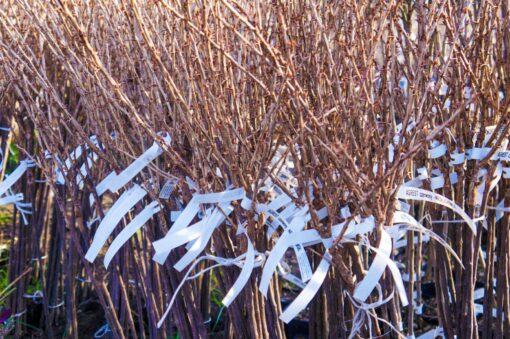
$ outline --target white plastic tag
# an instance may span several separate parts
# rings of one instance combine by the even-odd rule
[[[204,249],[209,241],[211,236],[214,231],[220,224],[224,222],[226,216],[228,216],[233,210],[229,203],[222,203],[220,208],[216,208],[211,217],[210,223],[204,223],[203,231],[199,238],[195,240],[192,246],[186,253],[173,267],[179,271],[182,271],[185,267],[189,265],[193,260],[197,258]]]
[[[440,157],[446,154],[447,150],[447,146],[444,144],[442,144],[428,151],[428,157],[431,159],[435,159]]]
[[[28,168],[34,167],[35,163],[31,160],[24,160],[20,162],[20,164],[4,181],[0,182],[0,196],[1,196],[18,181]]]
[[[368,242],[365,244],[377,254],[364,279],[355,287],[354,298],[362,302],[366,300],[375,287],[386,267],[390,269],[400,299],[403,306],[408,305],[407,295],[404,287],[402,277],[398,268],[394,262],[390,258],[392,244],[392,240],[388,233],[383,228],[381,231],[381,242],[378,249],[368,245]]]
[[[401,186],[397,193],[397,198],[432,202],[446,207],[451,209],[461,216],[466,222],[473,232],[476,235],[476,227],[473,220],[467,215],[463,209],[452,201],[439,194],[418,188],[409,187]]]
[[[308,220],[305,216],[300,215],[294,218],[288,228],[283,233],[276,243],[269,255],[264,266],[261,277],[259,286],[259,290],[265,297],[267,294],[268,287],[273,274],[274,273],[279,262],[285,253],[287,249],[291,246],[290,239],[291,241],[291,235],[295,232],[302,230]]]
[[[384,257],[379,254],[385,254],[387,258],[391,253],[392,247],[392,243],[391,238],[386,232],[382,232],[381,236],[382,235],[379,246],[379,252],[375,257],[366,275],[360,283],[359,282],[355,288],[353,297],[360,302],[364,302],[369,296],[373,291],[385,270],[387,266],[387,262]]]
[[[108,190],[115,193],[130,181],[152,161],[164,151],[157,142],[154,142],[152,146],[147,150],[138,158],[134,161],[124,170],[118,175],[113,171],[96,186],[96,192],[99,197]],[[169,134],[165,134],[164,141],[168,146],[172,140]],[[92,206],[94,200],[92,193],[89,199]]]
[[[115,227],[130,209],[136,205],[148,192],[140,186],[135,184],[131,189],[123,193],[121,196],[110,209],[105,216],[98,227],[91,245],[85,256],[85,259],[92,263],[96,257]]]
[[[143,211],[138,214],[115,238],[108,249],[105,255],[104,260],[105,267],[108,268],[109,264],[114,256],[127,241],[155,214],[161,210],[161,207],[156,200],[145,207]]]
[[[0,206],[9,204],[13,204],[17,202],[19,202],[23,200],[23,193],[17,193],[19,194],[10,195],[0,198]]]
[[[468,160],[481,160],[483,159],[490,153],[491,149],[492,148],[473,148],[471,149],[467,149],[465,153]]]
[[[165,244],[171,243],[170,242],[175,233],[187,227],[200,210],[200,204],[204,204],[227,203],[226,207],[224,211],[230,213],[231,209],[230,202],[236,200],[243,199],[245,195],[245,191],[241,188],[217,193],[199,194],[194,194],[192,199],[180,214],[168,233],[166,234],[164,238],[154,242],[156,253],[152,259],[161,264],[163,264],[172,249],[167,249]],[[225,217],[218,209],[218,214],[223,216],[222,220],[220,216],[217,216],[217,222],[222,223]],[[182,261],[179,265],[179,268],[182,264]],[[211,235],[214,228],[211,230]]]
[[[171,180],[167,180],[161,190],[159,196],[160,199],[168,200],[170,197],[174,189],[175,185],[175,181]]]
[[[231,304],[241,291],[249,280],[254,267],[255,259],[255,253],[253,245],[250,239],[246,233],[247,242],[247,246],[246,259],[239,275],[234,284],[222,300],[222,304],[227,307]]]
[[[500,161],[510,161],[510,151],[506,150],[504,151],[500,151],[496,152],[495,157]]]
[[[320,288],[326,277],[330,266],[331,257],[327,251],[320,263],[309,282],[301,292],[285,310],[280,316],[280,318],[283,322],[288,323],[295,317],[309,304],[312,299],[316,294]]]
[[[463,164],[465,160],[465,154],[463,153],[452,153],[454,154],[450,154],[452,160],[449,163],[450,166],[459,165],[459,164]]]
[[[134,178],[138,173],[163,152],[163,150],[156,141],[154,144],[138,158],[133,162],[112,181],[109,188],[111,192],[115,193],[116,192]],[[165,134],[164,141],[168,146],[171,142],[171,138],[169,134]]]

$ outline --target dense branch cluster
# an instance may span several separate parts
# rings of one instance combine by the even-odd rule
[[[386,334],[410,336],[434,329],[449,338],[510,337],[509,253],[510,157],[506,152],[510,125],[510,13],[507,1],[235,1],[110,1],[4,0],[0,5],[0,118],[1,182],[6,182],[23,159],[27,159],[19,181],[0,195],[0,201],[21,191],[24,196],[3,201],[15,209],[10,231],[9,281],[18,287],[7,299],[13,314],[26,320],[31,303],[26,291],[32,281],[41,281],[42,319],[38,324],[47,335],[77,337],[83,304],[96,299],[105,317],[99,321],[115,337],[159,337],[163,333],[198,338],[221,327],[226,336],[242,338],[285,337],[282,303],[294,299],[309,281],[321,280],[305,312],[310,337],[376,336]],[[214,301],[240,285],[222,318]],[[265,269],[279,250],[295,259],[274,261],[277,274],[267,281]],[[364,286],[377,271],[381,273],[361,301],[358,286]],[[132,195],[138,198],[120,216],[121,204]],[[230,200],[206,194],[241,192]],[[170,316],[160,322],[170,301],[174,304]],[[285,240],[298,257],[280,247]],[[100,252],[105,241],[116,251]],[[22,323],[16,321],[13,331],[23,333]],[[105,255],[108,268],[94,258]],[[308,275],[300,258],[313,267]],[[209,271],[212,261],[221,268]],[[428,296],[423,286],[434,286]],[[439,329],[426,322],[432,317]]]

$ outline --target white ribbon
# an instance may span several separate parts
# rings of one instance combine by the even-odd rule
[[[20,162],[20,164],[5,180],[0,183],[0,196],[1,196],[18,181],[28,168],[34,167],[35,163],[31,160],[24,160]]]
[[[348,338],[355,338],[357,333],[360,331],[366,320],[368,327],[369,334],[372,338],[372,316],[377,321],[381,321],[390,327],[391,329],[399,334],[399,336],[402,336],[399,330],[403,330],[401,322],[399,325],[399,329],[395,328],[391,323],[384,319],[377,316],[375,312],[375,308],[379,307],[385,304],[393,298],[393,292],[385,299],[383,298],[383,294],[381,286],[377,283],[375,287],[377,291],[379,296],[377,301],[373,303],[368,304],[361,302],[355,300],[350,294],[346,292],[346,294],[357,309],[357,310],[352,321],[353,323],[351,328],[351,332]],[[390,332],[383,334],[384,337]],[[370,313],[373,312],[374,314]]]
[[[19,202],[23,200],[23,193],[17,193],[19,194],[10,195],[0,198],[0,206],[9,204],[13,204],[17,202]]]
[[[447,146],[444,144],[440,144],[440,145],[432,149],[429,149],[428,153],[428,157],[431,159],[435,159],[440,157],[446,154],[447,150]]]
[[[330,266],[331,258],[330,254],[326,251],[318,267],[312,276],[309,282],[301,292],[285,310],[280,316],[280,320],[286,323],[288,323],[294,318],[309,304],[312,299],[316,294],[320,288],[326,277]]]
[[[291,245],[290,241],[293,233],[302,230],[310,218],[309,214],[305,215],[307,216],[300,215],[294,218],[287,229],[283,233],[275,245],[265,263],[262,274],[259,287],[259,291],[265,296],[267,296],[267,292],[272,276],[275,271],[278,264],[280,260]]]
[[[83,145],[78,145],[71,153],[67,159],[63,162],[57,157],[54,159],[62,166],[63,172],[58,168],[55,170],[56,174],[56,183],[60,185],[65,184],[65,177],[72,166],[72,163],[81,157],[84,151],[90,150],[88,144]],[[80,169],[80,173],[76,176],[81,190],[83,187],[83,180],[87,174],[85,165],[84,163]],[[89,156],[88,154],[86,161],[89,167],[93,166],[93,162],[99,157],[93,152]],[[91,142],[97,147],[101,148],[102,146],[95,135],[92,135],[90,138]],[[51,157],[48,151],[47,153],[47,158]],[[81,180],[79,177],[81,174]]]
[[[411,187],[401,186],[397,192],[397,198],[432,202],[446,207],[451,209],[461,216],[466,222],[475,235],[476,233],[476,227],[474,221],[467,215],[463,209],[452,201],[443,196],[436,193],[425,190],[419,188],[415,188]]]
[[[231,288],[222,300],[222,304],[228,307],[232,303],[242,290],[249,280],[252,272],[255,265],[255,251],[252,243],[246,232],[247,246],[246,259],[242,268],[240,274],[235,282]]]
[[[131,189],[123,193],[121,196],[110,209],[98,227],[91,245],[84,258],[90,262],[92,262],[96,258],[107,239],[113,231],[115,227],[126,213],[147,194],[146,190],[140,186],[135,184]]]
[[[96,186],[96,192],[99,197],[108,190],[114,193],[124,186],[130,181],[151,162],[163,152],[163,148],[155,141],[152,146],[148,149],[119,174],[112,172]],[[163,138],[165,144],[169,145],[171,141],[170,135],[166,134]],[[94,200],[92,193],[90,199],[90,205],[92,205]]]
[[[392,248],[392,239],[386,231],[382,228],[381,233],[381,240],[378,248],[372,247],[367,240],[361,244],[368,247],[377,254],[374,259],[366,275],[360,283],[359,282],[355,288],[353,298],[363,303],[370,295],[380,279],[387,266],[389,268],[392,274],[403,306],[407,306],[408,302],[407,296],[403,284],[401,275],[395,263],[389,258]]]
[[[194,241],[186,253],[173,267],[179,271],[181,271],[187,266],[195,259],[199,256],[199,255],[205,248],[211,237],[214,230],[224,222],[226,218],[233,210],[229,203],[221,203],[215,210],[212,214],[209,222],[203,224],[204,226],[200,237],[195,240]]]
[[[117,236],[113,241],[107,251],[104,258],[104,264],[107,269],[113,257],[128,240],[132,236],[155,214],[161,210],[161,207],[156,200],[145,207],[144,210],[137,215]]]
[[[216,193],[200,194],[195,194],[183,211],[179,215],[177,219],[165,237],[153,243],[156,253],[152,259],[159,263],[163,264],[175,245],[175,233],[186,228],[199,212],[201,204],[222,204],[222,209],[215,209],[216,213],[211,213],[208,217],[214,216],[212,225],[202,225],[199,233],[204,236],[202,240],[198,242],[198,245],[193,244],[190,249],[191,253],[180,260],[176,265],[176,269],[182,269],[186,266],[185,263],[190,263],[192,259],[188,259],[193,256],[200,248],[204,248],[210,236],[216,227],[224,221],[226,216],[221,212],[227,213],[231,212],[230,202],[244,198],[245,193],[243,188]],[[185,235],[189,232],[189,237],[192,237],[198,229],[195,223],[195,228],[187,232],[180,233]]]
[[[246,253],[234,259],[227,259],[210,255],[205,255],[197,259],[187,271],[181,282],[175,290],[173,295],[164,313],[158,322],[156,327],[160,328],[168,315],[178,294],[178,293],[186,281],[194,279],[215,268],[223,266],[230,266],[234,265],[238,266],[251,265],[248,253]],[[227,298],[226,302],[231,302],[237,293],[237,289],[239,285],[243,285],[248,281],[245,274],[242,273],[233,285],[236,289],[233,293],[231,288],[226,297]],[[193,275],[190,274],[198,264],[205,260],[210,260],[216,262],[215,265],[208,267]],[[262,259],[255,262],[252,268],[262,263]],[[251,242],[248,238],[248,243],[252,243]],[[246,268],[245,272],[249,270]],[[262,254],[258,253],[256,254],[260,255]],[[246,260],[242,261],[246,258]]]

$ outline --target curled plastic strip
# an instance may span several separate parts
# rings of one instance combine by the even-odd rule
[[[245,190],[241,188],[217,193],[199,194],[194,194],[192,199],[176,219],[169,232],[165,236],[165,237],[153,243],[157,252],[152,259],[159,263],[163,264],[173,248],[174,233],[187,228],[188,226],[198,213],[200,210],[200,205],[205,204],[228,203],[225,206],[225,212],[231,208],[229,207],[231,201],[243,199],[245,195]],[[220,224],[224,219],[224,215],[222,220],[218,219]],[[204,228],[201,234],[206,232]],[[222,215],[221,211],[217,211]]]
[[[155,141],[152,146],[148,149],[139,157],[134,161],[124,170],[118,175],[114,172],[112,172],[99,183],[96,187],[96,192],[99,197],[108,190],[114,193],[124,186],[130,181],[151,162],[163,152],[163,148]],[[165,134],[163,138],[165,144],[169,145],[171,141],[171,138],[169,134]],[[92,205],[94,200],[91,193],[90,200],[90,205]]]
[[[248,265],[250,264],[245,262],[250,259],[243,260],[247,257],[247,253],[233,259],[227,259],[214,256],[207,254],[197,259],[188,270],[181,281],[179,285],[175,290],[173,295],[164,313],[158,322],[156,327],[160,328],[168,315],[178,294],[178,293],[183,286],[186,281],[194,279],[211,270],[218,267],[225,266],[230,266],[235,265],[241,267],[244,265]],[[204,260],[210,260],[216,262],[216,264],[212,266],[205,268],[199,272],[193,275],[191,275],[192,272],[197,265]],[[257,263],[261,264],[262,260],[258,261],[255,261],[254,266],[257,266]]]
[[[246,259],[239,275],[234,284],[222,300],[222,304],[228,307],[235,299],[239,294],[249,280],[255,264],[255,251],[252,243],[250,239],[246,233],[245,233],[247,241],[247,246]]]
[[[138,158],[133,162],[123,171],[112,180],[110,184],[109,188],[111,192],[116,192],[130,181],[144,168],[157,157],[162,154],[163,150],[160,145],[155,141],[154,144]],[[171,137],[168,133],[164,138],[164,142],[169,145],[171,141]]]
[[[397,198],[432,202],[446,207],[451,209],[461,216],[466,222],[473,232],[476,235],[476,227],[474,222],[471,217],[469,217],[463,209],[452,201],[439,194],[418,188],[402,186],[397,190]]]
[[[145,207],[144,210],[137,215],[117,236],[113,241],[105,255],[104,260],[105,267],[107,268],[114,256],[127,241],[155,214],[161,210],[161,207],[156,200]]]
[[[465,154],[463,153],[452,153],[450,156],[452,160],[449,163],[450,166],[459,165],[464,163],[465,159]]]
[[[200,253],[204,250],[212,235],[214,231],[225,219],[233,210],[229,203],[224,203],[217,207],[212,215],[209,223],[204,223],[203,231],[199,238],[197,238],[189,249],[186,253],[173,267],[179,271],[181,271],[187,266],[195,259],[199,256]]]
[[[96,258],[107,239],[113,231],[115,227],[126,213],[147,194],[146,190],[140,186],[135,184],[131,189],[123,193],[121,196],[110,209],[98,227],[91,245],[84,258],[90,262],[92,262]]]
[[[447,150],[447,146],[444,144],[442,144],[428,151],[428,157],[431,159],[435,159],[440,157],[446,154]]]
[[[271,216],[272,220],[266,219],[266,223],[270,225],[268,231],[268,236],[274,232],[276,228],[281,227],[284,231],[290,228],[289,224],[287,223],[286,219],[291,219],[299,214],[307,213],[307,208],[298,209],[294,204],[290,204],[282,213],[276,213],[272,208],[267,208],[266,212]],[[296,255],[297,261],[301,275],[301,280],[304,282],[308,281],[311,277],[313,273],[306,252],[301,244],[297,243],[292,246]]]
[[[330,254],[326,251],[318,267],[314,273],[313,273],[312,277],[306,286],[280,316],[280,318],[283,322],[288,323],[294,318],[309,304],[312,299],[316,294],[320,288],[326,277],[330,267],[331,259]]]
[[[481,160],[483,159],[490,153],[491,149],[492,148],[486,147],[484,148],[477,148],[467,149],[465,153],[468,160]]]
[[[259,290],[264,296],[267,296],[267,292],[272,276],[275,271],[280,260],[291,245],[292,234],[299,231],[303,229],[305,225],[308,221],[310,217],[309,215],[305,216],[301,215],[294,218],[290,224],[288,229],[284,231],[284,232],[278,240],[267,259],[263,269],[262,274],[260,281]]]
[[[0,196],[7,192],[9,188],[10,188],[18,181],[28,168],[34,167],[35,163],[31,160],[24,160],[20,162],[20,164],[5,180],[0,183]]]
[[[23,200],[23,193],[19,193],[17,194],[11,195],[1,198],[0,199],[0,206],[10,204],[14,204]]]
[[[392,240],[388,233],[383,228],[381,231],[381,240],[378,248],[371,247],[366,241],[364,245],[370,248],[377,254],[374,259],[366,275],[360,283],[359,282],[355,288],[353,297],[360,302],[364,302],[375,288],[386,268],[389,267],[394,279],[402,303],[405,307],[408,303],[408,302],[404,286],[403,285],[402,278],[398,269],[394,262],[389,258],[392,248]]]

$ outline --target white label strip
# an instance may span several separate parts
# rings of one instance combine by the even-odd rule
[[[308,281],[311,277],[313,273],[305,250],[301,244],[295,244],[293,248],[295,252],[301,275],[302,282]],[[290,228],[290,227],[283,216],[270,208],[267,208],[266,212],[271,216],[272,220],[267,219],[267,223],[269,224],[268,235],[269,236],[275,231],[277,227],[281,227],[284,231]],[[298,210],[293,204],[286,208],[284,212],[290,209],[295,213],[301,213],[307,210],[307,208],[302,209]]]
[[[114,193],[124,186],[135,177],[138,173],[163,152],[162,148],[158,144],[156,141],[153,145],[134,161],[123,171],[118,175],[113,171],[96,186],[96,192],[99,197],[108,190]],[[164,141],[168,146],[171,141],[171,136],[167,133],[164,137]],[[90,205],[93,205],[93,196],[91,193],[90,200]]]
[[[24,160],[19,163],[21,164],[5,179],[5,180],[0,183],[0,196],[2,195],[18,181],[28,168],[34,167],[35,165],[34,161],[28,160]]]
[[[298,216],[293,219],[288,229],[284,231],[284,232],[275,245],[271,251],[269,256],[267,259],[263,269],[262,274],[260,281],[259,290],[264,296],[267,296],[267,292],[272,276],[276,269],[279,262],[287,250],[291,245],[292,234],[303,229],[305,224],[308,220],[305,216]]]
[[[167,251],[169,252],[174,249],[187,243],[200,237],[203,232],[204,224],[211,221],[208,217],[184,229],[181,229],[175,232],[172,232],[172,236],[163,238],[152,243],[156,253],[159,253]]]
[[[373,291],[385,270],[387,266],[387,261],[382,254],[386,255],[387,258],[391,254],[392,246],[392,240],[390,236],[386,232],[382,232],[380,241],[378,254],[375,257],[366,275],[360,283],[359,282],[355,288],[353,297],[360,302],[364,302],[369,296]]]
[[[115,227],[129,210],[147,194],[147,191],[138,185],[135,184],[131,189],[123,193],[119,199],[115,203],[108,212],[98,227],[91,245],[85,256],[85,259],[92,263],[96,258],[104,244],[112,232]]]
[[[1,198],[0,199],[0,206],[4,205],[11,204],[19,202],[23,200],[23,193],[19,193],[17,194],[11,195]]]
[[[491,149],[492,148],[471,148],[473,149],[468,149],[465,151],[467,159],[470,160],[481,160],[483,159],[490,153]]]
[[[432,202],[446,207],[451,209],[461,216],[466,222],[475,235],[476,233],[476,227],[474,221],[467,215],[463,209],[452,201],[443,196],[436,193],[425,190],[419,188],[415,188],[411,187],[401,186],[397,193],[397,198]]]
[[[163,250],[165,242],[173,237],[174,233],[187,227],[200,210],[200,204],[229,203],[235,200],[243,199],[245,195],[244,189],[240,188],[241,189],[228,190],[223,192],[203,194],[194,194],[192,199],[180,214],[168,233],[166,234],[164,238],[158,241],[164,240],[165,241],[160,243],[162,249],[158,250],[152,259],[163,265],[171,250]]]
[[[331,256],[326,252],[318,267],[314,273],[310,281],[300,293],[293,301],[285,310],[280,316],[280,318],[283,322],[288,323],[300,313],[310,302],[319,290],[327,275],[330,265]]]
[[[428,157],[431,159],[435,159],[440,157],[446,154],[447,150],[447,146],[444,144],[442,144],[428,151]]]
[[[452,153],[454,154],[450,154],[451,159],[452,159],[449,163],[450,166],[459,165],[464,163],[465,159],[465,153]]]
[[[162,149],[156,141],[154,144],[138,158],[133,162],[112,181],[109,188],[111,192],[116,192],[134,178],[138,173],[163,152]],[[169,145],[172,139],[168,133],[164,138],[164,142]]]
[[[211,217],[211,222],[205,224],[202,235],[196,240],[188,251],[173,267],[179,271],[181,271],[193,261],[204,250],[212,235],[214,231],[225,219],[233,210],[229,203],[225,203],[221,205],[221,211],[220,208],[216,208]],[[226,216],[223,214],[224,212]]]
[[[228,202],[241,199],[245,197],[245,192],[243,188],[238,188],[236,189],[223,191],[223,192],[212,193],[202,194],[194,194],[191,202],[198,204],[212,204]]]
[[[160,199],[168,200],[170,197],[174,189],[176,182],[173,180],[166,180],[166,181],[162,188],[161,189],[159,196]]]
[[[506,150],[504,151],[498,151],[495,155],[496,158],[500,161],[510,161],[510,151]]]
[[[247,246],[246,259],[242,268],[239,276],[231,288],[222,300],[222,304],[227,307],[231,304],[241,291],[249,280],[254,267],[255,261],[255,253],[253,245],[250,239],[246,233],[247,242]]]
[[[104,264],[107,269],[109,265],[114,256],[127,241],[155,214],[161,210],[161,207],[156,200],[145,207],[144,210],[135,217],[118,235],[113,241],[107,251],[104,258]]]
[[[385,262],[385,266],[382,270],[381,275],[387,265],[390,270],[398,292],[399,297],[403,306],[407,306],[409,302],[408,301],[406,291],[404,286],[402,277],[398,268],[393,260],[389,256],[386,251],[381,248],[376,248],[369,246],[377,255],[375,260],[379,257]],[[381,235],[381,242],[390,242],[390,253],[391,249],[392,240],[388,233],[382,228]],[[356,296],[356,292],[364,287],[359,287],[365,280],[368,277],[365,277],[355,289],[355,298]],[[373,287],[370,289],[371,284],[374,280],[367,282],[368,287],[370,291],[367,297],[373,289]],[[375,281],[374,288],[377,283],[381,276]],[[361,293],[362,297],[365,294]],[[378,265],[377,270],[380,269]],[[365,298],[363,301],[367,299]]]
[[[164,241],[169,241],[173,236],[177,232],[181,230],[186,228],[196,215],[200,208],[198,204],[193,204],[189,203],[185,208],[179,215],[177,219],[170,230],[164,237],[156,242]],[[164,263],[170,252],[162,249],[158,250],[152,259],[160,264]],[[164,245],[164,242],[160,243]]]

